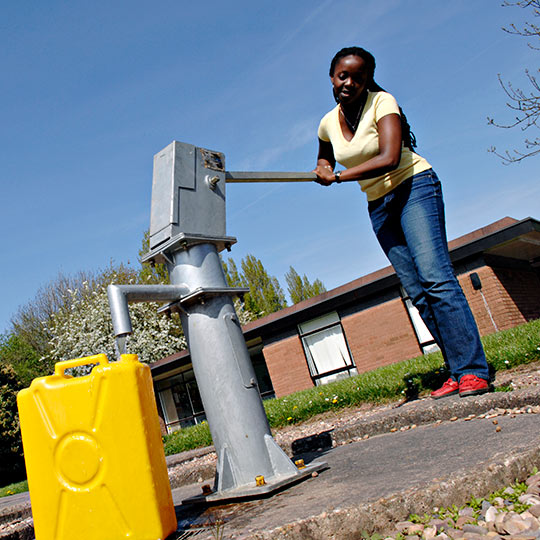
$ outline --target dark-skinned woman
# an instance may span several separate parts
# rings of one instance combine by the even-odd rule
[[[381,246],[394,268],[401,282],[441,350],[451,377],[441,387],[430,394],[436,399],[458,394],[463,397],[487,392],[489,388],[489,372],[476,324],[466,299],[453,271],[448,251],[445,228],[444,209],[440,182],[428,161],[412,151],[415,141],[405,117],[393,96],[383,90],[374,82],[375,58],[368,52],[356,46],[340,50],[331,62],[330,77],[337,106],[322,118],[318,131],[319,149],[316,173],[320,184],[326,186],[347,181],[358,181],[368,200],[368,209],[373,228]],[[336,161],[343,166],[343,170],[334,172]]]

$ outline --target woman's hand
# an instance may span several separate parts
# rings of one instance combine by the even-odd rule
[[[318,164],[316,168],[313,171],[317,176],[316,182],[322,185],[326,186],[330,186],[335,180],[335,176],[331,165],[327,164]]]

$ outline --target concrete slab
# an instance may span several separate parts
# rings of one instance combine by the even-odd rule
[[[224,522],[224,538],[244,539],[251,538],[275,540],[285,538],[341,539],[362,538],[362,531],[375,531],[384,523],[383,514],[370,516],[368,504],[394,497],[394,507],[389,516],[393,519],[405,519],[410,512],[421,514],[443,504],[456,489],[447,489],[444,485],[460,478],[466,498],[489,485],[501,478],[501,474],[495,475],[489,466],[498,460],[503,464],[519,458],[536,460],[540,466],[540,417],[536,414],[522,414],[515,417],[499,417],[497,427],[489,419],[449,422],[377,436],[364,441],[341,446],[322,452],[304,455],[306,461],[321,458],[328,462],[329,468],[317,476],[267,499],[208,508],[203,511],[184,505],[177,506],[180,522],[179,533],[191,530],[199,539],[215,538],[216,523]],[[197,484],[176,489],[173,493],[176,502],[201,489]],[[406,491],[410,494],[415,491],[426,492],[430,499],[411,497],[422,502],[412,506],[407,501]],[[509,467],[508,483],[514,480],[515,470]],[[397,504],[402,493],[404,500]],[[517,467],[525,467],[524,462]]]

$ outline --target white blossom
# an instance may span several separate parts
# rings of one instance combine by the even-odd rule
[[[115,342],[109,305],[106,289],[106,283],[91,291],[87,283],[83,283],[82,289],[69,290],[69,297],[65,308],[52,315],[47,324],[47,329],[50,335],[50,357],[54,362],[105,353],[110,361],[116,358]],[[136,303],[129,306],[133,332],[128,341],[127,352],[138,355],[140,361],[151,363],[182,350],[186,348],[186,341],[182,331],[178,314],[168,317],[157,313],[159,305],[155,303]],[[236,299],[234,303],[241,325],[253,320],[253,315],[245,309],[242,303]],[[114,282],[114,274],[110,282]]]
[[[54,314],[48,322],[48,330],[52,337],[49,343],[51,347],[50,356],[54,361],[58,361],[105,353],[110,361],[116,357],[114,336],[110,311],[105,284],[91,294],[76,290],[70,291],[69,307]],[[170,318],[156,313],[159,305],[155,303],[139,303],[130,305],[133,333],[129,340],[128,352],[138,355],[141,361],[150,363],[186,348],[186,342],[180,327],[178,317],[174,316]]]

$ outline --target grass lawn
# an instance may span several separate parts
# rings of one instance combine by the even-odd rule
[[[20,493],[28,491],[28,484],[26,480],[20,482],[11,484],[4,487],[0,489],[0,497],[3,497]]]

